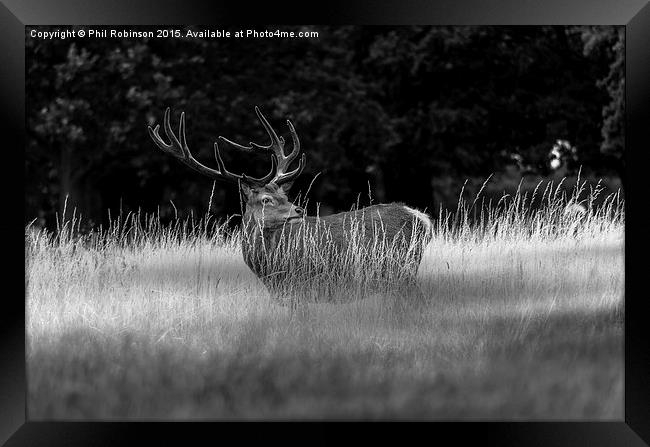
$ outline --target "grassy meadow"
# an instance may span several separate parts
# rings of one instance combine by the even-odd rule
[[[76,219],[62,220],[56,233],[26,228],[26,284],[28,411],[29,420],[194,419],[483,419],[619,419],[623,418],[624,225],[623,202],[617,193],[595,202],[600,190],[579,188],[568,198],[551,185],[540,185],[537,197],[516,193],[496,203],[460,202],[456,210],[438,212],[434,217],[433,240],[427,245],[418,273],[418,284],[427,301],[410,304],[401,291],[369,293],[367,298],[340,304],[305,303],[294,313],[272,301],[265,287],[243,262],[239,234],[211,221],[179,221],[164,227],[155,216],[122,215],[110,226],[81,235],[75,229]]]

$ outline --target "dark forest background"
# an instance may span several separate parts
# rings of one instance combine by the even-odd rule
[[[277,131],[290,141],[286,118],[293,121],[307,156],[307,168],[293,186],[293,195],[304,194],[317,173],[309,194],[311,211],[321,201],[321,214],[348,209],[353,203],[368,204],[370,187],[373,202],[402,201],[434,213],[440,207],[454,207],[464,181],[467,195],[475,194],[487,177],[493,175],[485,191],[488,196],[512,192],[523,177],[525,188],[532,188],[540,180],[573,177],[581,166],[581,177],[593,182],[602,178],[607,189],[618,189],[624,180],[624,28],[604,26],[556,27],[375,27],[283,27],[279,29],[319,31],[319,38],[209,39],[175,38],[92,39],[82,38],[43,40],[26,37],[27,118],[25,219],[52,227],[67,197],[68,211],[75,207],[89,226],[106,221],[109,210],[159,212],[164,220],[178,214],[200,216],[208,210],[220,217],[240,212],[236,187],[217,184],[210,204],[213,183],[157,149],[145,128],[161,121],[165,107],[172,106],[172,126],[176,128],[180,111],[186,111],[188,144],[199,161],[215,167],[212,146],[219,134],[241,143],[266,142],[268,138],[254,115],[254,106],[258,104]],[[234,148],[220,145],[227,167],[234,172],[260,176],[269,171],[270,159],[237,152]]]

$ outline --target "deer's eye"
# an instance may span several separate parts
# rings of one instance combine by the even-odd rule
[[[263,197],[261,201],[263,205],[271,205],[273,201],[272,198],[268,197]]]

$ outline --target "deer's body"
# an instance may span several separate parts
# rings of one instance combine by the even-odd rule
[[[429,218],[423,213],[400,203],[390,203],[369,206],[358,210],[344,212],[322,217],[306,216],[275,227],[266,227],[254,218],[252,213],[245,214],[244,221],[249,223],[243,227],[245,239],[252,242],[242,247],[244,258],[251,269],[256,272],[256,266],[251,264],[251,259],[255,257],[255,252],[265,249],[275,249],[283,239],[290,239],[299,231],[307,231],[311,233],[321,233],[323,237],[320,243],[326,243],[331,242],[339,252],[344,252],[353,239],[355,231],[361,231],[366,235],[376,235],[390,242],[402,239],[399,243],[409,243],[413,237],[428,239],[432,224]],[[368,238],[366,243],[372,243],[372,238]]]
[[[271,139],[271,144],[265,146],[254,143],[244,146],[221,137],[225,141],[244,151],[271,152],[272,169],[268,175],[259,179],[231,173],[226,170],[215,142],[215,149],[218,171],[196,162],[186,143],[184,114],[181,115],[178,137],[172,130],[169,121],[169,109],[165,112],[164,129],[172,144],[164,143],[159,134],[159,127],[148,129],[154,141],[163,151],[171,154],[195,170],[216,180],[230,181],[239,185],[245,208],[242,225],[242,251],[245,262],[267,287],[274,298],[288,285],[294,290],[302,283],[305,289],[321,284],[317,281],[326,277],[328,287],[335,281],[339,287],[357,279],[365,284],[369,279],[375,282],[403,281],[413,285],[424,247],[431,237],[431,220],[423,213],[400,203],[380,204],[357,210],[320,217],[304,216],[304,210],[288,200],[287,193],[294,179],[302,172],[305,162],[305,154],[300,158],[298,168],[288,172],[288,167],[300,153],[300,143],[292,124],[288,122],[294,148],[288,156],[284,151],[284,139],[278,136],[256,106],[256,112]]]
[[[314,287],[311,277],[324,276],[322,282],[348,280],[350,276],[337,271],[337,267],[354,258],[355,265],[369,272],[357,272],[362,281],[374,277],[376,283],[385,285],[385,281],[413,286],[424,247],[431,237],[431,221],[425,214],[399,203],[372,205],[362,209],[320,217],[307,216],[289,221],[277,226],[266,226],[251,213],[245,214],[242,229],[242,254],[247,265],[264,283],[274,298],[279,298],[280,303],[288,294],[285,285],[290,282],[308,282]],[[341,294],[342,287],[329,287],[326,293],[321,289],[316,299],[325,302],[332,300],[332,294]],[[386,254],[389,262],[382,264],[375,259]],[[303,278],[300,273],[301,268],[306,269],[309,278]],[[294,265],[287,261],[287,256],[297,261]]]

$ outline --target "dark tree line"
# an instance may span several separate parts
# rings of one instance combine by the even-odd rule
[[[49,226],[65,201],[95,223],[106,218],[108,209],[155,211],[160,205],[163,218],[170,214],[170,199],[181,212],[205,213],[213,184],[154,148],[145,126],[161,122],[164,108],[171,105],[175,127],[181,110],[186,112],[189,146],[204,164],[213,164],[213,143],[219,134],[240,142],[265,142],[267,137],[255,117],[252,106],[258,105],[289,142],[287,117],[295,124],[307,156],[307,168],[293,189],[304,194],[317,173],[309,196],[333,210],[346,209],[360,197],[367,203],[369,184],[375,202],[399,200],[430,209],[456,202],[459,187],[466,178],[487,178],[491,173],[514,175],[549,175],[557,167],[548,162],[551,149],[558,140],[567,141],[573,152],[562,160],[566,173],[582,166],[584,176],[623,175],[624,37],[623,27],[309,27],[319,32],[318,39],[91,39],[39,40],[26,37],[27,116],[26,179],[26,220],[41,217]],[[221,151],[230,170],[258,176],[268,171],[270,159],[239,153],[232,147],[223,146]],[[219,216],[240,211],[235,188],[216,185],[210,209]]]

